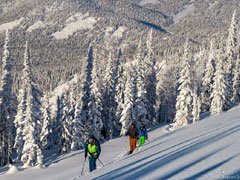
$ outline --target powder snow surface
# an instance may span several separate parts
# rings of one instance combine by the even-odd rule
[[[38,21],[36,22],[31,26],[27,29],[27,32],[32,32],[32,31],[40,28],[44,28],[46,26],[42,21]]]
[[[85,14],[83,15],[79,13],[77,13],[77,14],[69,18],[66,22],[67,23],[65,27],[62,30],[55,33],[52,35],[57,39],[63,39],[68,38],[68,36],[73,34],[75,32],[79,30],[89,29],[93,29],[93,26],[96,24],[97,20],[93,17],[86,17],[89,16]]]
[[[215,115],[210,117],[206,117],[197,123],[178,128],[174,128],[168,125],[157,126],[149,130],[149,140],[144,146],[140,147],[131,155],[125,155],[129,148],[128,137],[123,137],[117,138],[102,144],[102,151],[100,159],[104,164],[104,168],[98,160],[97,163],[98,169],[90,174],[88,170],[88,161],[85,163],[83,175],[80,176],[84,160],[83,150],[77,151],[62,155],[54,155],[50,156],[44,160],[45,168],[32,168],[22,169],[22,165],[15,164],[19,170],[12,174],[7,174],[8,167],[0,167],[0,180],[88,180],[92,179],[99,180],[132,180],[136,179],[143,180],[165,180],[169,179],[176,180],[184,180],[182,179],[194,180],[198,179],[203,180],[230,179],[237,179],[240,175],[240,168],[239,164],[240,160],[240,105],[231,110],[220,115]]]
[[[0,25],[0,32],[3,31],[8,30],[6,29],[10,29],[10,30],[15,28],[15,27],[19,26],[24,19],[25,18],[21,18],[19,19],[11,22],[5,23]]]
[[[157,0],[143,0],[138,4],[141,6],[143,6],[147,4],[156,4],[160,2]]]

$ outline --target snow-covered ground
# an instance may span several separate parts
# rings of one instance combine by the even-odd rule
[[[68,38],[68,36],[73,34],[75,32],[79,30],[92,29],[93,29],[93,27],[97,22],[97,20],[93,17],[89,17],[89,15],[88,14],[84,14],[78,13],[73,16],[72,16],[65,22],[67,23],[65,27],[62,30],[55,33],[52,35],[57,39],[63,39]]]
[[[204,118],[200,122],[175,129],[167,125],[161,125],[149,130],[149,142],[143,146],[138,148],[132,155],[125,155],[129,149],[128,138],[124,137],[117,138],[103,144],[100,159],[104,164],[104,168],[98,160],[97,163],[98,169],[89,175],[88,170],[88,161],[86,162],[83,175],[80,176],[84,161],[83,150],[73,152],[63,155],[52,155],[44,160],[45,169],[37,168],[22,169],[20,165],[15,168],[11,168],[9,174],[7,166],[0,168],[0,180],[86,180],[90,179],[101,180],[115,179],[122,180],[135,179],[148,180],[157,179],[161,180],[172,179],[176,180],[183,179],[195,180],[196,179],[208,180],[219,179],[235,179],[240,178],[240,168],[239,164],[240,160],[240,105],[223,114]]]
[[[31,26],[27,29],[27,32],[31,32],[35,30],[40,28],[44,28],[46,26],[42,21],[38,21],[36,22]]]
[[[11,22],[5,23],[0,25],[0,32],[5,31],[8,29],[10,30],[15,28],[16,27],[21,25],[21,23],[24,19],[25,18],[21,18],[19,19]]]
[[[149,4],[154,4],[152,5],[159,3],[159,1],[157,0],[143,0],[138,4],[141,6],[143,6]]]

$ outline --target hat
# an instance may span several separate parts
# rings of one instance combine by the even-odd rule
[[[88,137],[89,141],[90,139],[94,139],[94,136],[93,135],[89,135],[89,139]]]

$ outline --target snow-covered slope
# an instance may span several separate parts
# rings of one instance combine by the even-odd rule
[[[71,180],[69,179],[81,180],[94,179],[99,180],[115,179],[124,180],[143,179],[147,180],[156,179],[164,180],[169,179],[201,179],[205,180],[220,179],[237,179],[240,175],[240,169],[239,165],[240,159],[240,106],[239,106],[223,114],[205,118],[197,123],[193,124],[173,130],[170,126],[164,125],[151,129],[149,133],[149,142],[143,146],[138,148],[132,155],[126,155],[128,148],[128,137],[123,137],[117,138],[111,141],[102,144],[102,152],[100,159],[104,164],[104,168],[98,160],[97,163],[98,169],[89,175],[88,170],[88,162],[85,164],[83,176],[80,176],[84,160],[82,150],[59,156],[55,155],[47,158],[44,162],[46,167],[42,169],[37,168],[23,169],[19,165],[12,173],[6,173],[8,168],[0,168],[0,180],[28,180],[32,179],[37,180]]]

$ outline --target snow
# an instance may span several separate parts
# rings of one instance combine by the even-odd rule
[[[121,39],[123,35],[123,34],[126,30],[127,28],[123,26],[120,26],[112,35],[112,37],[119,39]]]
[[[131,179],[151,180],[156,179],[168,179],[172,180],[185,179],[193,180],[197,179],[201,180],[212,179],[227,179],[240,176],[240,170],[239,166],[240,156],[240,145],[239,141],[240,133],[240,105],[220,115],[208,116],[196,123],[173,129],[167,124],[163,124],[150,129],[148,133],[149,139],[147,143],[139,148],[131,155],[126,155],[129,150],[129,142],[126,136],[117,138],[102,144],[102,151],[100,159],[104,166],[97,160],[97,170],[89,174],[88,159],[84,166],[84,171],[82,177],[80,174],[83,167],[84,157],[83,150],[75,151],[67,154],[47,156],[44,160],[45,168],[31,168],[23,169],[21,164],[15,164],[19,170],[11,174],[6,173],[9,169],[5,167],[0,167],[0,179],[3,180],[42,180],[46,179],[57,180],[88,180],[92,179],[99,180],[118,179],[116,180]]]
[[[8,29],[10,30],[15,28],[15,27],[19,26],[24,19],[25,18],[21,18],[19,19],[11,22],[5,23],[0,25],[0,32],[4,31]]]
[[[32,32],[32,31],[40,28],[44,28],[46,26],[42,21],[38,21],[36,22],[31,26],[27,29],[27,32]]]
[[[177,23],[183,18],[189,14],[194,11],[195,7],[194,8],[194,4],[188,4],[190,5],[185,5],[183,8],[185,9],[181,11],[174,15],[173,18],[174,23]]]
[[[9,165],[9,169],[6,174],[13,174],[17,172],[18,172],[18,168],[17,167],[13,165]]]
[[[149,4],[153,4],[154,5],[159,3],[159,1],[157,0],[143,0],[138,4],[141,6],[143,6]]]
[[[67,23],[65,27],[62,30],[55,33],[52,35],[57,39],[64,39],[71,35],[75,32],[79,30],[93,29],[93,27],[97,22],[97,20],[93,17],[86,17],[89,15],[87,14],[82,15],[81,13],[78,13],[73,16],[67,19],[66,23]]]

